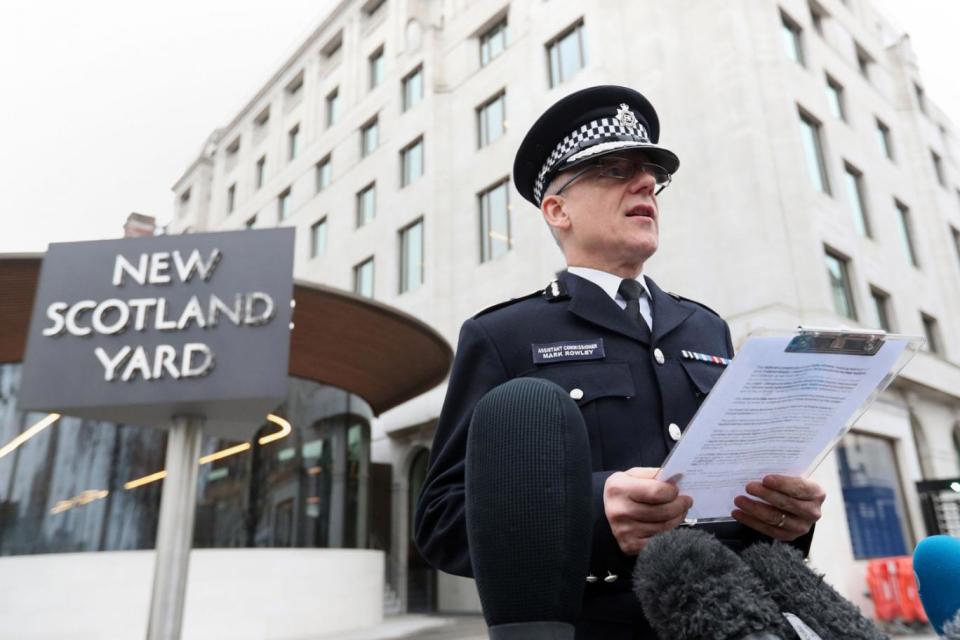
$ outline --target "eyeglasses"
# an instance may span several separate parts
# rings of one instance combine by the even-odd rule
[[[672,176],[665,168],[657,164],[620,157],[605,157],[590,164],[576,173],[559,187],[553,195],[559,195],[579,178],[593,171],[598,171],[595,177],[621,181],[627,181],[632,179],[640,172],[652,175],[657,186],[654,195],[657,195],[671,183]]]

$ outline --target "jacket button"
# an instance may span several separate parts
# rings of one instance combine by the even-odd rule
[[[589,573],[586,577],[586,582],[589,583],[594,583],[598,581],[598,578],[594,575]]]
[[[614,574],[609,571],[608,570],[608,575],[604,578],[604,582],[607,583],[611,583],[615,582],[618,578],[618,574]]]
[[[583,390],[579,388],[573,388],[569,393],[570,398],[574,400],[579,400],[583,398],[584,394]]]
[[[664,353],[658,348],[654,348],[654,357],[656,361],[659,365],[663,365],[665,361]]]
[[[682,435],[680,427],[675,423],[670,423],[668,427],[668,431],[671,438],[675,441],[679,441]]]

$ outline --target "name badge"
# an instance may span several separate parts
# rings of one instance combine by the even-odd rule
[[[531,344],[534,364],[538,364],[554,362],[605,359],[603,339],[576,341],[567,341],[543,344]]]

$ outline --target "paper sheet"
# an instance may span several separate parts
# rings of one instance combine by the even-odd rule
[[[663,466],[658,478],[666,479],[683,474],[678,484],[681,493],[693,497],[694,503],[688,517],[700,520],[730,519],[734,496],[745,495],[745,484],[772,473],[799,476],[807,472],[823,451],[834,443],[849,421],[891,370],[908,344],[904,341],[888,340],[874,356],[809,353],[784,353],[793,335],[771,337],[750,337],[708,396]]]

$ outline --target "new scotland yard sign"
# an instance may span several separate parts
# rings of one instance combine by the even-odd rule
[[[44,259],[32,315],[23,370],[20,405],[24,409],[54,411],[77,416],[148,426],[167,427],[173,415],[204,415],[206,432],[235,439],[247,439],[286,395],[288,370],[294,240],[294,229],[268,229],[73,243],[51,244]]]

